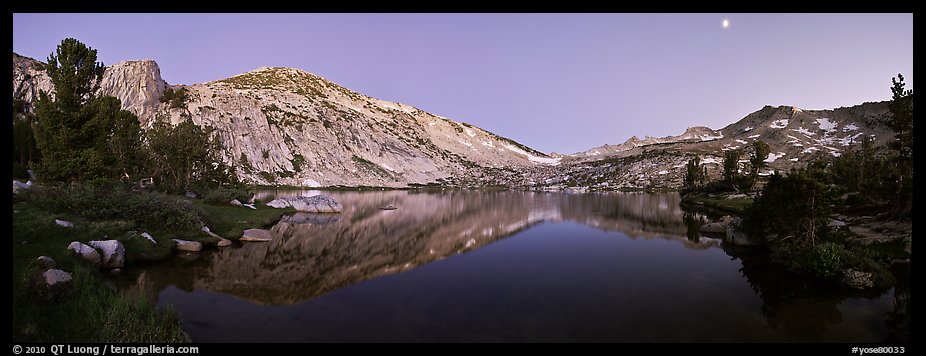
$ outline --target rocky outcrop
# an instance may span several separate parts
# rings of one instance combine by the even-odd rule
[[[202,243],[195,241],[191,241],[179,239],[172,239],[176,243],[175,248],[180,251],[193,252],[199,252],[202,248]]]
[[[340,203],[331,198],[324,195],[317,195],[315,196],[295,196],[276,199],[268,203],[267,206],[278,208],[292,207],[299,212],[318,213],[337,213],[341,212],[343,208]]]
[[[108,269],[122,268],[125,264],[125,249],[121,242],[114,240],[104,240],[102,241],[89,241],[88,244],[92,247],[100,251],[101,257],[101,266]]]
[[[141,118],[148,118],[157,111],[162,96],[168,85],[161,77],[159,66],[154,60],[143,60],[123,61],[106,68],[100,84],[102,95],[114,96],[121,100],[123,108],[136,114]]]
[[[243,231],[243,236],[238,240],[242,241],[257,242],[263,242],[272,241],[272,236],[270,231],[261,229],[248,229]]]
[[[31,110],[41,91],[49,92],[53,89],[53,85],[50,79],[46,73],[41,67],[42,63],[31,58],[26,57],[13,53],[13,98],[18,98],[23,100],[27,105],[27,109]]]
[[[69,244],[67,248],[83,258],[88,261],[97,266],[100,266],[102,263],[102,259],[98,251],[92,247],[84,244],[77,241],[74,241]]]

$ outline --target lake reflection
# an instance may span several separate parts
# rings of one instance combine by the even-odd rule
[[[719,241],[692,234],[691,228],[705,217],[679,209],[679,195],[635,193],[581,194],[452,191],[448,192],[379,191],[371,192],[325,192],[345,206],[342,214],[295,214],[270,227],[275,240],[265,243],[246,243],[219,250],[181,256],[163,264],[128,271],[116,282],[128,293],[147,295],[162,305],[170,303],[183,315],[184,329],[197,341],[880,341],[892,334],[886,325],[885,314],[892,311],[891,293],[850,298],[795,284],[794,279],[766,269],[765,262],[741,251],[723,249]],[[269,200],[275,192],[262,192],[257,198]],[[379,209],[392,204],[397,210]],[[288,191],[284,194],[318,194]]]

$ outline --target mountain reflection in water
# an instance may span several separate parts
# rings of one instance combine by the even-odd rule
[[[125,292],[172,304],[184,317],[184,328],[197,341],[453,340],[762,341],[854,341],[907,340],[909,324],[909,283],[898,285],[898,291],[859,293],[831,290],[768,266],[767,258],[700,236],[696,229],[708,218],[700,213],[682,210],[676,193],[619,193],[585,194],[461,191],[326,191],[344,206],[342,214],[292,214],[269,228],[274,240],[262,243],[237,243],[227,248],[180,255],[165,263],[126,270],[115,281]],[[267,191],[257,194],[261,202],[283,195],[315,195],[318,191]],[[232,334],[260,323],[261,331],[249,330],[246,337]],[[382,210],[390,204],[398,209]]]
[[[376,191],[372,192],[328,192],[345,207],[341,214],[298,213],[285,217],[270,229],[274,241],[263,243],[243,243],[239,246],[182,257],[172,263],[178,268],[165,268],[157,273],[144,273],[139,277],[151,280],[137,282],[128,292],[152,295],[170,283],[185,289],[206,289],[234,295],[255,303],[276,305],[298,303],[340,287],[386,274],[404,271],[452,255],[472,250],[506,237],[540,222],[574,221],[603,230],[621,232],[633,239],[669,239],[697,249],[719,246],[719,241],[706,238],[697,243],[687,239],[677,194],[667,193],[657,194],[635,193],[570,195],[566,194],[458,191],[433,193],[410,191]],[[297,195],[317,195],[319,191],[258,192],[257,199],[268,201],[276,196]],[[397,210],[380,210],[385,205],[394,205]],[[189,273],[190,264],[195,265],[196,273]]]

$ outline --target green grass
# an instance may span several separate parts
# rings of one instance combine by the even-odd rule
[[[205,224],[209,227],[211,231],[227,239],[236,240],[242,236],[243,230],[253,228],[262,228],[270,226],[279,220],[284,215],[296,211],[292,208],[277,209],[261,204],[255,204],[256,210],[228,205],[209,205],[200,200],[197,200],[192,203],[203,211],[203,219]]]
[[[215,244],[219,240],[196,229],[180,224],[160,227],[136,216],[139,211],[95,211],[70,209],[68,200],[76,197],[102,201],[114,198],[105,194],[99,197],[86,193],[72,197],[58,197],[48,194],[18,196],[13,205],[13,274],[14,282],[13,305],[13,339],[18,342],[176,342],[190,341],[181,329],[178,317],[171,309],[159,309],[144,300],[126,296],[107,288],[99,270],[85,261],[72,255],[66,248],[71,241],[117,239],[126,247],[126,265],[164,260],[173,257],[173,238],[203,242],[206,246]],[[239,239],[244,229],[266,227],[279,220],[282,215],[293,212],[292,208],[276,209],[261,205],[255,210],[227,205],[211,205],[200,199],[191,200],[182,197],[123,192],[125,200],[138,200],[140,205],[149,199],[155,202],[171,201],[180,211],[193,213],[214,232],[229,239]],[[59,269],[73,273],[73,287],[68,294],[52,297],[29,285],[38,271],[34,265],[35,258],[42,255],[53,257]],[[55,224],[55,218],[73,221],[75,228],[65,228]],[[158,243],[152,243],[139,234],[148,231]]]
[[[125,222],[113,221],[104,223],[76,222],[76,228],[64,228],[54,224],[55,216],[24,201],[13,204],[13,339],[18,342],[178,342],[190,341],[182,331],[176,313],[169,309],[159,309],[140,299],[129,298],[107,288],[104,284],[99,271],[88,263],[71,255],[66,249],[70,241],[85,241],[102,239],[106,236],[124,233]],[[38,271],[32,262],[40,255],[51,256],[56,262],[57,268],[73,273],[73,288],[67,294],[54,298],[38,293],[30,285],[30,281]]]

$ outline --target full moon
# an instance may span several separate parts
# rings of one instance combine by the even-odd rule
[[[723,19],[722,22],[722,27],[726,29],[727,28],[730,26],[730,21],[727,19]]]

